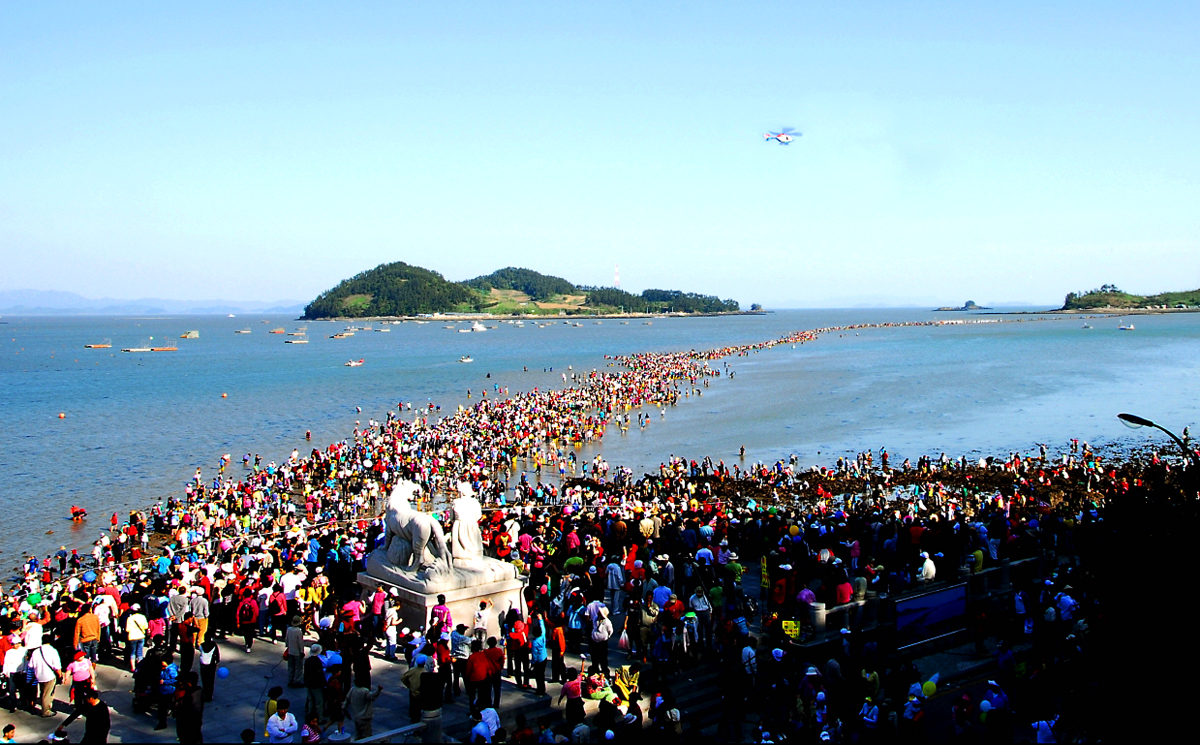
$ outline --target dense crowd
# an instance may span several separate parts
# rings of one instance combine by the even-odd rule
[[[272,690],[261,735],[275,742],[317,738],[350,722],[359,737],[370,733],[374,702],[372,660],[403,660],[414,721],[464,693],[482,741],[679,739],[691,713],[679,709],[670,689],[680,673],[704,664],[719,666],[728,728],[747,710],[759,713],[762,738],[855,739],[920,736],[931,684],[910,667],[890,669],[888,656],[854,616],[832,653],[804,646],[817,603],[831,609],[898,595],[1028,557],[1039,559],[1038,572],[1022,579],[1003,605],[971,608],[975,639],[1002,638],[996,679],[987,699],[956,704],[954,731],[1011,735],[1018,703],[1028,724],[1061,728],[1034,680],[1086,647],[1089,623],[1099,612],[1087,570],[1056,562],[1091,539],[1109,506],[1153,472],[1177,470],[1167,461],[1111,463],[1076,440],[1054,460],[1047,452],[970,461],[943,455],[895,464],[886,449],[803,469],[795,457],[769,464],[675,458],[640,478],[597,457],[580,461],[574,445],[600,440],[609,426],[628,427],[633,409],[671,406],[729,370],[710,363],[861,326],[800,332],[774,341],[707,351],[612,358],[613,371],[572,372],[567,389],[510,395],[501,390],[440,419],[436,407],[403,405],[342,442],[268,465],[247,456],[238,475],[225,455],[210,482],[198,470],[181,497],[112,521],[88,558],[64,549],[40,562],[31,556],[23,579],[4,596],[0,649],[7,702],[52,717],[57,685],[68,682],[74,715],[87,718],[86,741],[104,741],[109,710],[95,690],[95,669],[103,661],[132,671],[137,709],[154,714],[160,729],[173,717],[180,741],[196,741],[206,704],[216,693],[223,659],[264,641],[286,645],[289,682],[305,703]],[[402,628],[398,596],[381,591],[364,597],[355,579],[383,535],[380,498],[398,478],[415,480],[425,488],[425,507],[450,525],[441,497],[468,482],[488,506],[480,526],[490,556],[517,563],[529,578],[522,607],[480,609],[472,619],[453,619],[443,602],[423,629]],[[520,722],[511,734],[500,728],[501,679],[543,692],[548,681],[562,683],[563,721]],[[763,591],[747,593],[742,577],[757,564]],[[487,638],[488,614],[500,615],[501,637]]]

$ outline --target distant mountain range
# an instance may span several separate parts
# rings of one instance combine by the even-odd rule
[[[32,290],[0,291],[0,314],[13,315],[198,315],[240,313],[299,314],[305,309],[303,302],[288,300],[272,302],[252,301],[202,300],[190,301],[153,298],[127,299],[100,298],[95,299],[68,292]]]

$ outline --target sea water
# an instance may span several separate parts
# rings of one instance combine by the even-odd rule
[[[616,320],[550,319],[516,325],[487,320],[486,332],[459,333],[469,322],[353,323],[389,332],[359,330],[344,340],[327,338],[348,326],[343,322],[300,322],[285,317],[49,317],[0,319],[0,420],[5,435],[0,453],[0,568],[9,569],[25,552],[89,546],[108,525],[108,517],[179,493],[198,466],[210,482],[221,454],[231,454],[233,474],[242,472],[241,455],[261,453],[264,464],[345,438],[371,418],[381,420],[401,402],[440,405],[443,416],[499,386],[514,392],[563,387],[562,375],[607,369],[604,355],[712,348],[774,339],[796,330],[849,324],[961,319],[1006,322],[932,327],[878,328],[824,334],[816,341],[725,359],[735,372],[661,414],[652,408],[644,431],[634,422],[625,436],[610,427],[601,444],[582,449],[641,475],[673,455],[746,464],[797,455],[803,465],[830,464],[843,454],[886,447],[894,463],[923,454],[959,456],[1033,451],[1041,442],[1060,452],[1070,437],[1101,443],[1170,445],[1157,432],[1127,430],[1114,416],[1124,410],[1159,421],[1177,432],[1200,421],[1200,315],[1138,316],[1135,331],[1117,330],[1130,319],[1081,319],[1050,316],[947,313],[912,309],[788,310],[757,316]],[[284,344],[298,337],[267,333],[281,326],[291,331],[307,325],[309,345]],[[66,518],[73,503],[90,510],[90,520],[75,525]],[[175,352],[121,353],[122,347],[178,346]],[[84,349],[109,339],[111,349]],[[178,338],[194,328],[199,339]]]

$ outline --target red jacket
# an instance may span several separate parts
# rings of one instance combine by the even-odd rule
[[[479,651],[471,654],[467,659],[466,672],[466,676],[469,681],[473,683],[480,683],[486,681],[490,675],[491,664],[484,651]]]

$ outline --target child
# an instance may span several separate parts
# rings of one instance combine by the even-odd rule
[[[299,728],[294,716],[289,712],[290,702],[286,699],[278,699],[276,712],[268,719],[268,731],[269,743],[291,742],[293,734],[297,732]]]
[[[320,742],[322,738],[322,730],[319,723],[319,716],[315,713],[310,715],[307,722],[301,730],[301,742],[306,743],[313,743]]]
[[[266,704],[263,736],[265,738],[269,737],[269,733],[267,729],[271,717],[276,713],[280,696],[283,694],[283,688],[279,686],[274,686],[268,692],[268,700]]]
[[[474,637],[482,643],[486,640],[488,623],[487,624],[488,613],[488,609],[493,603],[489,600],[484,600],[479,603],[479,609],[474,616]]]
[[[7,724],[3,730],[3,738],[0,742],[5,743],[16,743],[15,736],[15,726],[12,724]]]

